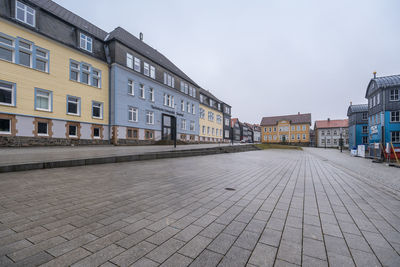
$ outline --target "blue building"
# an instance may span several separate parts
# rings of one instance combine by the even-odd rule
[[[110,66],[110,122],[112,131],[111,136],[114,144],[146,144],[161,140],[173,140],[176,134],[176,139],[188,142],[194,142],[199,140],[199,115],[198,85],[163,55],[119,26],[106,37],[106,52]]]
[[[368,104],[362,104],[354,105],[350,104],[349,108],[347,113],[349,126],[348,131],[349,145],[349,149],[357,149],[358,145],[363,145],[368,146]]]
[[[381,148],[391,144],[396,148],[400,148],[400,99],[399,95],[400,87],[400,75],[391,75],[393,76],[375,77],[369,82],[365,96],[368,100],[368,116],[369,140],[370,156],[380,157],[382,153]]]

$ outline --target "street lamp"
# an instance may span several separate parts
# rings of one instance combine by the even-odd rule
[[[344,129],[340,128],[340,137],[339,142],[340,148],[340,152],[342,152],[343,144],[343,130]]]

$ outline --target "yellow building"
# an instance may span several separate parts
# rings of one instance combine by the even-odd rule
[[[263,117],[260,126],[261,126],[262,142],[265,143],[279,143],[283,142],[290,143],[300,143],[304,144],[310,142],[310,137],[311,115],[310,113],[304,114],[299,113],[295,115],[280,116],[268,117]]]
[[[95,26],[71,13],[75,17],[79,18],[79,23],[89,27],[84,31],[57,17],[47,17],[45,6],[40,8],[17,1],[17,7],[26,12],[25,17],[13,19],[18,14],[10,14],[10,19],[0,19],[0,136],[12,136],[7,143],[2,142],[2,145],[26,145],[35,144],[106,143],[109,138],[109,96],[108,87],[109,83],[108,66],[105,60],[104,51],[100,37],[104,32],[94,31]],[[54,23],[53,31],[39,23],[48,23],[52,19]],[[61,36],[66,27],[69,31],[71,36]],[[30,14],[39,19],[28,20]],[[49,29],[46,33],[43,29]]]
[[[201,88],[199,91],[200,100],[199,111],[200,116],[199,121],[199,136],[201,142],[223,142],[223,115],[222,111],[221,102],[214,96],[209,92]]]

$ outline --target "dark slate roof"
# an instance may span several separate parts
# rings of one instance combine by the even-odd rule
[[[101,29],[84,19],[54,2],[50,0],[30,0],[30,2],[44,10],[67,22],[88,33],[99,39],[104,40],[107,35],[107,32]]]
[[[368,110],[368,104],[359,104],[357,105],[350,105],[348,109],[347,116],[349,116],[354,113],[367,112]]]
[[[115,39],[144,56],[163,67],[169,71],[198,87],[200,87],[182,71],[167,58],[155,49],[151,47],[121,27],[117,27],[112,31],[107,39],[109,41]]]
[[[263,117],[261,122],[260,125],[262,126],[273,125],[277,125],[278,122],[282,120],[285,120],[290,121],[291,124],[306,123],[311,124],[311,113],[306,113],[304,114],[299,114],[291,115],[279,116],[267,117]]]
[[[378,77],[371,79],[369,83],[366,92],[366,96],[364,97],[367,97],[373,93],[375,91],[380,88],[386,88],[396,86],[400,86],[400,75],[392,75],[390,76]]]
[[[208,97],[213,99],[214,100],[218,102],[221,102],[218,98],[214,96],[211,92],[202,88],[199,88],[199,93],[200,93],[207,96]]]

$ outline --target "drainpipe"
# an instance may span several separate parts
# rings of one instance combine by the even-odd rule
[[[108,112],[109,114],[108,119],[109,117],[108,123],[109,139],[108,141],[110,145],[111,143],[111,137],[112,133],[111,124],[111,83],[112,85],[111,76],[111,62],[109,46],[106,44],[105,43],[104,48],[105,54],[108,66],[109,78],[109,86],[108,91],[109,95],[108,102]]]

